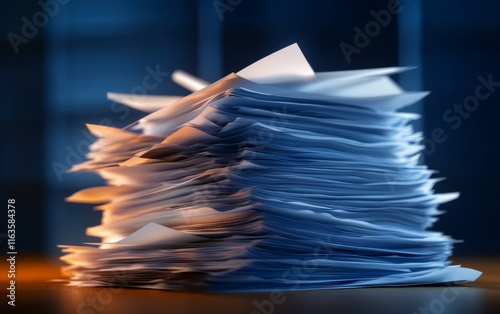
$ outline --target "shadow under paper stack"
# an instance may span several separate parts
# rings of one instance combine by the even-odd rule
[[[68,201],[102,204],[96,208],[103,211],[102,224],[88,229],[88,235],[101,237],[102,243],[86,246],[63,246],[65,269],[73,286],[122,286],[172,290],[241,291],[349,288],[371,286],[424,284],[475,280],[481,272],[449,264],[453,240],[440,233],[426,230],[435,222],[439,204],[456,198],[459,193],[433,194],[433,186],[439,179],[430,178],[433,172],[419,162],[422,134],[414,132],[409,123],[420,116],[397,111],[422,99],[427,92],[404,92],[387,76],[409,69],[391,68],[315,73],[295,43],[208,86],[200,80],[179,78],[195,92],[185,97],[145,96],[110,94],[112,100],[150,113],[127,130],[89,124],[89,130],[99,139],[92,145],[87,161],[74,167],[74,171],[94,171],[107,180],[109,186],[89,188],[70,196]]]

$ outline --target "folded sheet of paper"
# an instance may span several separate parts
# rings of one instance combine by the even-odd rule
[[[296,43],[212,84],[177,71],[173,79],[193,91],[186,97],[109,94],[110,99],[149,113],[127,129],[89,125],[90,132],[97,137],[85,162],[75,166],[73,171],[95,171],[107,181],[108,186],[88,188],[69,197],[68,201],[100,204],[96,208],[103,211],[102,224],[87,230],[88,235],[102,238],[101,243],[82,246],[61,246],[70,284],[82,286],[107,286],[122,285],[142,288],[230,292],[245,291],[347,288],[374,286],[396,286],[469,281],[475,280],[481,272],[452,265],[448,261],[454,241],[441,233],[427,230],[436,220],[439,204],[456,199],[458,193],[434,194],[433,185],[441,179],[430,177],[434,173],[419,162],[422,134],[414,132],[410,124],[418,115],[398,111],[424,98],[426,92],[404,92],[389,76],[409,68],[390,68],[314,73]]]

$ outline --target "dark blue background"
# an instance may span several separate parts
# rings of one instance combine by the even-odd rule
[[[8,33],[22,34],[23,16],[30,21],[43,8],[35,1],[13,1],[1,13],[1,74],[0,94],[2,101],[0,121],[2,128],[1,177],[1,199],[17,198],[18,251],[58,256],[57,244],[76,244],[97,239],[84,237],[85,228],[100,223],[100,213],[91,210],[91,206],[65,203],[64,198],[81,188],[100,183],[99,177],[83,174],[56,174],[80,160],[89,143],[85,134],[84,122],[105,123],[123,127],[140,117],[140,113],[106,101],[105,92],[110,91],[129,93],[140,91],[144,76],[157,66],[164,72],[182,69],[208,80],[213,81],[293,42],[298,42],[316,71],[326,71],[415,64],[420,68],[397,78],[405,88],[431,90],[431,95],[412,109],[424,115],[423,123],[416,126],[423,129],[428,139],[437,131],[442,142],[431,146],[429,139],[425,163],[448,179],[436,186],[438,192],[461,191],[461,199],[442,206],[447,212],[433,228],[466,241],[456,246],[456,255],[499,254],[499,189],[499,140],[500,90],[494,91],[461,121],[461,125],[455,129],[456,114],[452,113],[453,124],[442,119],[444,114],[469,96],[474,95],[480,76],[500,82],[500,3],[496,1],[401,1],[402,12],[391,15],[391,21],[357,54],[351,55],[351,63],[347,62],[339,46],[343,42],[354,44],[355,27],[363,28],[374,19],[370,12],[386,9],[390,1],[284,1],[219,0],[229,6],[227,11],[218,13],[212,0],[168,1],[143,0],[139,1],[73,1],[58,5],[57,12],[38,28],[39,32],[15,53],[8,39]],[[162,78],[157,87],[146,92],[150,94],[186,94],[185,90]]]

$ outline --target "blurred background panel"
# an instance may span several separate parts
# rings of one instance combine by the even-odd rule
[[[436,185],[439,192],[460,191],[462,196],[456,201],[442,205],[442,209],[447,211],[436,225],[435,229],[444,231],[457,239],[464,240],[463,244],[457,244],[455,252],[460,255],[481,254],[500,254],[500,246],[496,241],[500,236],[498,225],[500,218],[500,202],[498,197],[500,189],[500,122],[500,44],[500,20],[495,12],[500,12],[500,2],[483,0],[475,2],[424,1],[423,10],[423,88],[432,92],[425,100],[424,113],[425,134],[428,139],[426,147],[426,162],[430,168],[439,170],[439,175],[448,179]],[[488,81],[489,75],[498,85],[489,91],[479,76]],[[475,105],[475,100],[478,86],[483,86],[478,92],[489,95]],[[432,132],[442,132],[443,134],[438,141],[432,140]]]
[[[500,188],[498,160],[499,108],[500,91],[488,90],[489,96],[467,110],[456,107],[474,95],[481,78],[500,82],[499,52],[500,24],[496,17],[500,4],[485,0],[473,2],[403,0],[366,1],[204,0],[167,1],[153,0],[131,1],[86,1],[45,0],[12,2],[8,10],[2,10],[0,22],[4,34],[1,38],[2,107],[1,116],[2,134],[1,199],[16,198],[19,207],[17,228],[19,251],[56,257],[60,255],[57,244],[77,244],[98,240],[84,235],[87,227],[99,224],[101,214],[88,205],[65,203],[64,198],[84,187],[101,184],[103,180],[92,174],[65,172],[74,164],[82,161],[93,138],[85,128],[85,122],[125,127],[144,114],[106,100],[106,92],[187,95],[186,91],[170,81],[169,74],[179,68],[210,81],[214,81],[296,41],[316,71],[344,70],[402,65],[419,67],[395,78],[408,90],[430,90],[432,95],[408,110],[423,113],[423,120],[414,127],[424,131],[426,139],[425,162],[447,180],[436,185],[437,192],[461,191],[461,199],[442,206],[447,212],[434,228],[466,241],[456,246],[457,255],[488,255],[500,253],[498,245],[492,245],[490,239],[499,239],[500,232],[496,225],[500,216],[496,192]]]

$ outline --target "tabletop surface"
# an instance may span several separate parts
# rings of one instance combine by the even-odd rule
[[[179,292],[135,289],[70,287],[60,282],[49,281],[61,277],[58,265],[36,258],[21,258],[16,263],[16,294],[15,307],[8,305],[9,300],[5,294],[0,305],[0,313],[77,313],[82,314],[105,313],[118,313],[122,314],[135,313],[145,314],[164,313],[258,313],[266,314],[277,313],[407,313],[500,313],[500,258],[480,258],[454,259],[454,263],[482,271],[483,275],[475,282],[455,286],[445,285],[406,287],[389,287],[354,289],[307,291],[268,292],[224,294]],[[3,292],[9,285],[6,274],[0,280]],[[6,266],[3,261],[1,272],[7,274]]]

